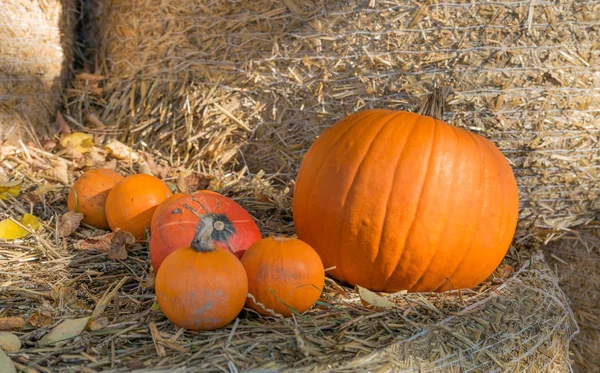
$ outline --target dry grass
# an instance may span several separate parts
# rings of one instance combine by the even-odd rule
[[[600,147],[596,146],[600,133],[600,55],[596,36],[600,31],[600,2],[567,1],[559,3],[519,1],[485,3],[446,2],[420,6],[397,0],[387,2],[348,0],[332,2],[290,0],[283,2],[261,1],[229,1],[217,2],[180,0],[168,2],[115,0],[110,2],[96,2],[95,14],[98,49],[95,71],[108,79],[85,89],[83,82],[70,92],[68,112],[77,124],[86,125],[85,115],[95,113],[104,125],[121,131],[121,139],[136,147],[142,139],[148,148],[172,155],[173,161],[194,168],[247,169],[249,175],[262,171],[286,182],[293,179],[304,151],[321,132],[341,117],[357,110],[374,107],[413,109],[436,81],[454,88],[445,115],[446,121],[482,134],[496,143],[513,164],[519,182],[521,199],[520,236],[532,227],[548,228],[577,226],[589,222],[598,208]]]
[[[31,209],[48,224],[37,236],[2,248],[0,316],[19,315],[27,317],[44,308],[52,314],[52,324],[41,327],[28,326],[18,333],[26,348],[10,356],[20,364],[42,371],[287,371],[505,371],[569,371],[568,344],[577,327],[555,275],[536,248],[537,236],[591,223],[599,208],[600,73],[598,40],[600,3],[593,1],[538,2],[520,1],[481,3],[448,2],[419,5],[402,1],[219,1],[92,1],[91,27],[98,48],[93,65],[66,90],[65,117],[72,127],[95,133],[97,144],[114,136],[174,168],[168,179],[172,183],[183,168],[212,175],[211,188],[236,199],[256,217],[263,234],[293,234],[291,203],[294,178],[302,156],[317,135],[341,117],[362,108],[414,109],[436,81],[453,88],[445,113],[445,121],[481,133],[495,142],[513,165],[521,191],[521,220],[517,238],[504,263],[517,267],[517,276],[471,291],[443,295],[417,294],[391,296],[396,306],[386,310],[364,306],[353,291],[329,282],[319,304],[307,314],[290,320],[265,319],[244,310],[239,322],[212,333],[180,332],[151,308],[154,300],[146,248],[133,248],[125,261],[107,260],[106,255],[76,250],[75,243],[93,233],[86,228],[65,239],[56,237],[54,222],[64,210],[65,188],[41,198],[10,200],[5,215]],[[35,342],[59,320],[91,315],[102,295],[126,276],[126,280],[103,314],[109,323],[55,348],[40,348]],[[24,178],[28,187],[47,184],[44,167],[57,167],[59,157],[20,147],[3,155],[2,171]],[[589,371],[592,351],[581,338],[573,356],[583,371]],[[81,169],[81,161],[70,160],[67,186]],[[139,166],[120,161],[118,168],[126,174]],[[589,328],[579,336],[593,335]]]
[[[62,91],[67,82],[73,60],[74,36],[76,16],[76,0],[3,0],[0,15],[0,141],[9,138],[32,138],[35,131],[39,133],[53,133],[51,121],[62,102]]]
[[[56,222],[66,210],[67,187],[80,173],[84,164],[93,161],[96,166],[111,159],[102,149],[84,158],[68,156],[58,149],[48,153],[30,146],[4,147],[0,159],[0,174],[24,181],[20,197],[0,201],[2,218],[18,216],[30,211],[44,222],[42,229],[24,239],[0,243],[0,317],[23,317],[26,327],[14,330],[25,347],[9,355],[18,367],[40,372],[156,371],[173,372],[304,371],[308,372],[407,371],[500,371],[569,372],[568,343],[577,329],[570,309],[554,275],[532,242],[511,248],[503,264],[517,268],[514,275],[496,277],[476,289],[444,294],[395,294],[387,297],[395,304],[392,308],[377,308],[362,303],[355,291],[329,280],[317,305],[305,314],[286,319],[259,317],[254,311],[244,309],[236,322],[214,332],[191,332],[177,329],[156,308],[147,245],[132,246],[125,260],[110,260],[104,253],[79,249],[81,240],[101,233],[84,226],[66,238],[59,237]],[[213,178],[211,188],[234,198],[254,215],[264,233],[292,233],[290,196],[278,194],[264,176],[249,177],[241,174]],[[81,334],[55,346],[39,346],[40,338],[64,320],[92,316],[98,322]],[[123,173],[133,172],[139,165],[120,160],[116,168]],[[67,164],[69,181],[58,182],[60,164]],[[174,182],[179,170],[173,170],[165,180]],[[51,183],[55,190],[41,193]]]
[[[548,245],[547,255],[552,266],[559,277],[560,285],[568,297],[581,330],[575,339],[572,345],[576,371],[581,372],[592,372],[600,369],[600,357],[598,353],[600,349],[600,298],[600,222],[596,221],[583,229],[569,232],[563,232]]]
[[[108,78],[100,83],[80,83],[70,92],[67,111],[74,124],[86,125],[86,115],[95,114],[127,144],[167,154],[172,164],[205,171],[240,172],[250,178],[260,174],[269,179],[276,196],[292,189],[296,172],[307,146],[326,128],[345,115],[364,108],[416,109],[421,99],[437,81],[453,88],[444,117],[446,121],[481,134],[495,142],[511,162],[519,184],[521,205],[517,240],[591,224],[600,208],[600,53],[600,1],[535,2],[531,1],[411,3],[399,0],[381,1],[344,0],[329,3],[315,0],[257,1],[170,1],[167,8],[161,2],[116,0],[109,3],[95,1],[94,14],[98,47],[94,72]],[[593,359],[584,354],[577,362],[584,363]],[[580,335],[598,333],[593,327]]]

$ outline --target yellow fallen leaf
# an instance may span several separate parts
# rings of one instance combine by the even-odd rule
[[[357,285],[356,287],[359,295],[362,301],[370,305],[381,308],[387,309],[395,307],[395,304],[384,297],[377,294],[369,290]]]
[[[26,236],[30,233],[28,231],[10,219],[7,219],[0,221],[0,239],[8,239],[8,240],[21,238]],[[31,229],[35,230],[39,228],[40,224],[36,217],[30,214],[25,213],[24,217],[18,221],[26,227],[31,227]]]
[[[0,182],[0,199],[9,199],[8,195],[12,195],[12,196],[16,197],[19,195],[21,188],[21,181],[13,181],[11,182]]]
[[[63,189],[65,187],[64,186],[57,184],[42,184],[35,190],[31,193],[33,194],[40,197],[52,192],[57,192]]]
[[[79,132],[72,133],[61,136],[60,143],[65,148],[70,146],[75,150],[81,153],[85,153],[90,151],[94,146],[93,139],[92,135]]]
[[[140,159],[140,155],[128,146],[114,139],[105,145],[105,149],[115,158],[119,160],[123,160],[130,159],[136,161]]]

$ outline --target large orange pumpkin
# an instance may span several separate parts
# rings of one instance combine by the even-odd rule
[[[70,190],[67,201],[68,210],[83,213],[83,222],[100,229],[109,230],[109,225],[106,217],[105,208],[106,199],[111,189],[124,178],[113,170],[102,168],[87,171],[76,180]]]
[[[342,281],[377,291],[393,292],[402,290],[439,292],[476,286],[491,274],[506,254],[515,231],[518,213],[518,189],[512,170],[506,159],[493,143],[481,136],[423,115],[408,112],[377,109],[361,111],[346,117],[324,132],[314,143],[304,157],[298,174],[293,202],[293,216],[298,237],[313,247],[320,255],[326,268],[335,267],[329,274]]]
[[[152,175],[144,174],[134,174],[127,177],[114,186],[108,195],[106,202],[106,215],[109,225],[112,230],[119,228],[130,233],[140,240],[144,238],[146,226],[150,231],[152,217],[158,205],[173,194],[166,184],[161,180]]]
[[[178,193],[163,202],[157,209],[151,222],[150,257],[154,270],[158,271],[163,260],[172,252],[177,249],[188,245],[192,241],[197,224],[201,215],[208,214],[216,221],[221,222],[213,232],[213,239],[218,246],[228,248],[240,258],[249,246],[261,238],[260,232],[251,215],[236,202],[218,193],[205,190],[201,190],[191,195]]]
[[[195,236],[191,243],[171,253],[164,261],[161,268],[156,277],[155,288],[158,303],[162,311],[172,323],[180,327],[192,330],[213,330],[228,324],[239,314],[245,303],[248,287],[247,278],[244,268],[238,259],[228,250],[215,247],[211,236],[214,229],[221,224],[209,215],[203,215],[198,224]]]
[[[246,300],[246,305],[263,315],[273,316],[273,312],[285,316],[292,316],[292,309],[298,312],[303,312],[310,308],[319,298],[324,285],[324,267],[319,255],[307,244],[299,239],[283,237],[269,237],[253,243],[241,259],[248,277],[248,291],[253,297]]]

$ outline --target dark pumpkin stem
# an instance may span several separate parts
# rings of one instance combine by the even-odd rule
[[[422,101],[418,110],[419,114],[431,117],[438,120],[442,120],[445,108],[447,98],[451,91],[450,87],[444,86],[439,86],[436,82],[431,93]]]
[[[195,234],[191,244],[191,248],[197,252],[211,252],[215,250],[215,246],[212,238],[212,234],[214,227],[213,217],[206,215],[202,215],[197,226]]]

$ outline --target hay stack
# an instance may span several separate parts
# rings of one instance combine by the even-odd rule
[[[549,261],[559,276],[560,284],[570,301],[581,331],[575,338],[572,348],[576,372],[597,372],[600,366],[600,310],[600,221],[595,221],[582,230],[567,233],[549,245],[548,254]]]
[[[43,223],[39,231],[20,240],[5,243],[0,252],[0,304],[4,305],[0,318],[21,316],[29,325],[14,331],[23,343],[22,351],[9,355],[22,371],[81,372],[286,372],[570,372],[568,343],[577,330],[571,310],[553,272],[539,252],[529,244],[512,246],[504,262],[517,270],[513,273],[506,267],[476,289],[436,294],[392,294],[383,299],[364,296],[365,304],[354,290],[328,280],[318,304],[305,313],[288,318],[260,317],[252,310],[241,311],[239,320],[215,331],[197,332],[176,328],[156,307],[147,248],[140,245],[128,247],[124,256],[113,260],[100,248],[84,248],[86,239],[100,232],[85,225],[67,237],[58,237],[55,219],[66,212],[67,187],[60,188],[39,170],[40,166],[61,162],[73,178],[81,175],[80,165],[63,152],[48,153],[27,145],[10,148],[0,146],[0,175],[10,175],[22,183],[23,196],[0,201],[0,219],[29,211],[32,202],[39,201],[33,211]],[[249,180],[242,173],[211,179],[211,187],[233,198],[252,213],[264,233],[290,233],[289,210],[289,195],[280,195],[270,186],[269,179],[258,175]],[[53,346],[38,346],[40,337],[65,321],[91,316],[95,319],[80,335]],[[138,162],[127,159],[113,164],[121,174],[128,174]],[[95,158],[105,159],[106,152],[97,148]],[[35,192],[42,189],[54,191],[37,197]],[[35,162],[23,162],[24,154],[30,154]],[[279,202],[264,200],[273,195]]]
[[[50,133],[52,119],[62,100],[62,88],[66,83],[73,56],[76,0],[4,0],[0,14],[0,140],[8,138],[33,137],[33,132]]]
[[[134,1],[95,2],[100,45],[97,72],[109,76],[102,95],[94,99],[103,123],[124,129],[132,145],[140,138],[153,147],[180,155],[188,165],[201,164],[224,167],[248,165],[250,172],[285,173],[287,181],[294,176],[302,156],[317,135],[341,117],[359,109],[375,107],[413,109],[435,80],[450,85],[454,90],[445,120],[482,134],[494,141],[511,161],[518,178],[522,203],[521,229],[531,224],[547,228],[575,226],[590,220],[600,192],[598,173],[600,122],[600,55],[596,36],[600,30],[597,3],[569,1],[557,4],[513,2],[477,3],[449,2],[418,7],[406,1],[375,2],[348,0],[324,3],[316,0],[260,1]]]
[[[89,114],[97,114],[103,126],[121,130],[120,139],[134,147],[162,151],[173,165],[209,171],[240,172],[250,178],[257,175],[275,187],[275,194],[290,190],[303,154],[321,132],[343,116],[360,109],[380,107],[412,110],[437,81],[454,89],[444,120],[484,135],[498,145],[514,167],[520,189],[521,209],[518,239],[537,234],[536,229],[551,230],[588,224],[600,206],[599,162],[600,156],[600,53],[596,36],[600,30],[598,3],[590,2],[535,3],[518,1],[467,3],[455,1],[417,5],[413,2],[394,0],[384,2],[351,0],[324,2],[319,0],[253,1],[116,1],[95,1],[95,18],[99,42],[95,73],[107,80],[79,82],[68,98],[70,117],[84,126]],[[566,343],[565,334],[548,325],[541,330]],[[526,307],[528,298],[514,293],[511,308]],[[556,350],[538,357],[545,365],[558,355]],[[267,219],[265,224],[277,231],[278,226]],[[257,196],[272,202],[273,194]],[[427,358],[414,363],[427,366]],[[445,352],[443,342],[435,347]],[[489,325],[488,315],[480,319]]]

